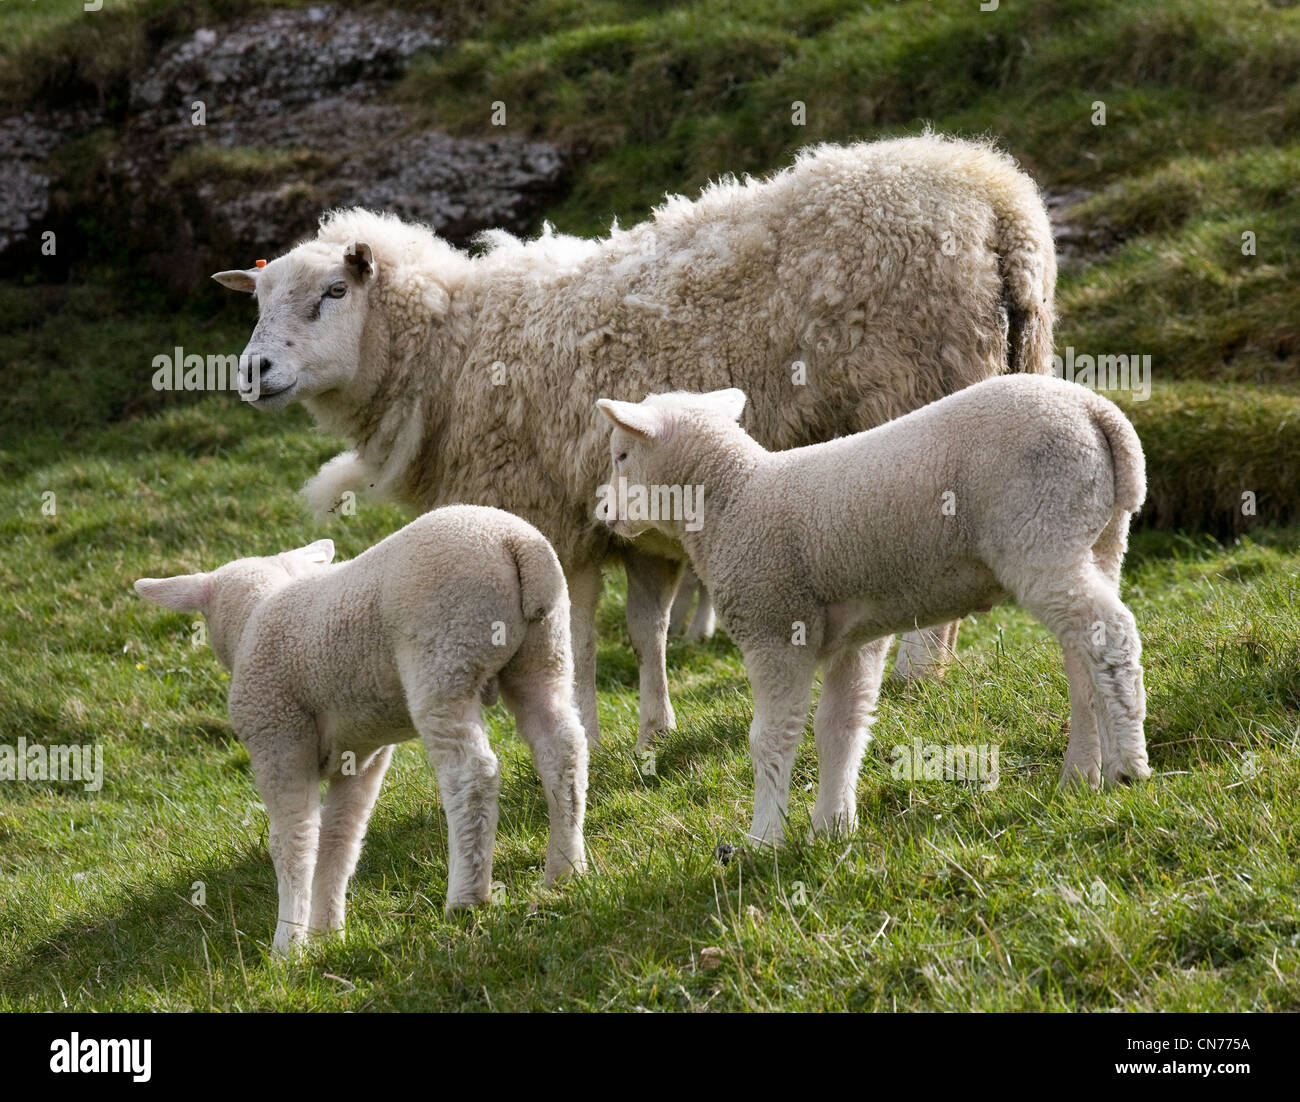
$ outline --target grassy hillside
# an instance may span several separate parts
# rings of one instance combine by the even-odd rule
[[[1074,196],[1065,217],[1086,248],[1059,283],[1059,351],[1152,356],[1151,400],[1119,395],[1147,448],[1151,495],[1126,573],[1126,592],[1144,637],[1153,782],[1140,790],[1063,796],[1053,786],[1068,734],[1066,685],[1052,639],[1017,608],[1001,607],[966,627],[957,666],[941,684],[887,689],[859,790],[862,826],[854,837],[717,860],[718,843],[742,845],[752,793],[745,735],[751,708],[737,652],[725,638],[670,651],[670,680],[682,729],[665,739],[650,776],[630,754],[636,726],[635,662],[622,625],[622,579],[610,577],[601,611],[600,704],[608,745],[593,759],[589,827],[593,876],[557,892],[540,887],[546,806],[524,748],[497,707],[491,731],[503,764],[498,904],[461,923],[443,921],[447,839],[432,775],[415,743],[398,750],[352,891],[350,937],[288,965],[266,959],[276,909],[263,808],[225,714],[226,679],[209,650],[191,648],[189,619],[145,607],[129,589],[136,576],[189,570],[330,535],[347,558],[393,530],[406,514],[375,505],[323,527],[308,521],[294,491],[336,447],[299,412],[260,416],[229,397],[156,394],[149,386],[153,355],[171,350],[238,351],[253,323],[249,303],[213,289],[157,286],[132,266],[132,247],[95,218],[95,163],[113,153],[130,76],[171,38],[266,5],[256,0],[108,0],[98,14],[65,0],[0,5],[0,97],[11,109],[83,101],[104,105],[106,123],[65,156],[87,246],[58,273],[36,262],[0,285],[0,734],[0,742],[92,743],[105,748],[105,788],[0,782],[0,1009],[1300,1009],[1300,894],[1295,861],[1300,783],[1300,298],[1300,8],[1267,0],[1004,0],[993,14],[966,0],[459,3],[445,6],[454,43],[415,68],[393,94],[455,132],[486,134],[493,101],[507,104],[507,131],[577,144],[571,191],[548,215],[563,231],[593,233],[642,217],[665,191],[691,191],[719,172],[766,172],[806,143],[935,129],[996,136],[1050,191]],[[892,749],[912,740],[999,746],[997,788],[892,777]],[[796,765],[793,837],[806,828],[816,767],[810,739]],[[234,150],[225,161],[292,173],[295,159]],[[173,164],[175,187],[202,175],[206,161],[192,152]]]
[[[0,489],[0,637],[5,741],[97,743],[105,748],[105,788],[92,796],[75,784],[0,784],[0,1009],[741,1009],[1300,1009],[1300,888],[1296,870],[1300,671],[1300,529],[1262,530],[1234,545],[1147,533],[1130,561],[1126,591],[1144,635],[1154,782],[1137,791],[1061,796],[1054,787],[1067,736],[1066,686],[1054,642],[1019,610],[1003,606],[966,627],[960,664],[942,684],[887,692],[859,790],[863,826],[852,839],[716,860],[715,846],[742,843],[753,791],[745,735],[751,705],[736,652],[726,640],[671,650],[672,688],[682,722],[646,776],[630,751],[636,732],[635,670],[613,578],[602,613],[601,710],[608,745],[592,760],[589,825],[592,877],[558,892],[540,887],[546,804],[525,750],[498,705],[490,728],[504,771],[496,873],[505,901],[463,924],[441,919],[447,845],[434,780],[417,743],[402,747],[378,808],[352,894],[350,938],[288,966],[265,959],[276,908],[264,809],[223,710],[227,681],[208,649],[192,647],[190,618],[145,607],[129,589],[134,576],[196,569],[254,550],[276,550],[325,534],[302,520],[292,493],[326,451],[297,415],[272,430],[252,411],[195,405],[95,435]],[[910,784],[891,775],[894,747],[913,740],[999,746],[997,789],[938,781]],[[395,510],[366,508],[329,528],[344,557],[359,552],[401,520]],[[816,768],[810,739],[796,765],[792,836],[806,832]],[[57,515],[40,515],[43,492],[56,493]]]

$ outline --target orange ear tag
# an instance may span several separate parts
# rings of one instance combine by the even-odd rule
[[[257,268],[261,269],[266,267],[267,263],[266,259],[259,259],[255,262]]]

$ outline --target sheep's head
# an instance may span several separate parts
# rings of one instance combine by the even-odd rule
[[[347,247],[311,240],[269,263],[261,262],[252,269],[217,272],[212,278],[230,289],[256,295],[260,317],[241,359],[241,395],[260,409],[274,409],[346,386],[356,374],[361,360],[362,337],[369,310],[369,297],[378,278],[378,267],[369,246],[356,241]]]
[[[679,540],[684,531],[697,531],[702,524],[703,486],[692,481],[707,464],[707,450],[734,434],[746,401],[743,391],[734,388],[703,394],[677,392],[649,396],[639,404],[601,398],[596,407],[614,424],[610,439],[611,481],[601,488],[596,516],[618,534],[632,540],[651,528]]]
[[[277,555],[234,560],[212,571],[162,578],[143,578],[136,581],[134,587],[140,596],[151,603],[176,611],[202,613],[208,624],[211,644],[219,659],[228,667],[232,665],[234,648],[252,609],[260,598],[294,579],[307,576],[329,563],[335,554],[332,540],[325,539]]]

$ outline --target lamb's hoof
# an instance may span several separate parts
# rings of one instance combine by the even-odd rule
[[[306,932],[298,927],[291,927],[281,923],[277,928],[271,947],[271,956],[278,959],[289,960],[294,958],[300,954],[306,944]]]
[[[814,841],[819,837],[842,838],[853,832],[857,827],[856,813],[842,810],[831,813],[823,814],[814,810],[811,826],[808,835],[808,841]]]
[[[1059,784],[1061,789],[1065,790],[1086,787],[1094,790],[1100,788],[1102,783],[1102,776],[1100,764],[1096,762],[1074,762],[1067,760],[1063,766]]]
[[[459,900],[454,902],[448,901],[445,906],[444,917],[447,921],[462,922],[473,917],[476,913],[488,900]]]
[[[1153,773],[1145,757],[1135,758],[1105,764],[1103,771],[1105,787],[1110,788],[1147,781]]]
[[[640,730],[634,746],[634,751],[639,754],[653,751],[663,735],[675,729],[674,725]]]
[[[549,888],[559,886],[585,874],[587,870],[585,856],[573,861],[561,859],[555,862],[548,860],[544,876],[544,885]]]

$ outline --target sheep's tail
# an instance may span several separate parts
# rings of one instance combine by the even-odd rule
[[[555,552],[549,542],[539,536],[513,536],[508,541],[508,547],[516,566],[519,582],[521,612],[526,622],[538,622],[566,598],[567,592],[563,572]]]
[[[1096,395],[1097,400],[1093,407],[1093,420],[1105,438],[1110,449],[1115,487],[1115,507],[1133,514],[1139,510],[1146,497],[1145,459],[1140,440],[1132,424],[1119,408],[1109,401]]]
[[[1050,374],[1052,369],[1056,259],[1054,239],[1046,208],[1032,180],[1013,165],[1009,158],[992,173],[991,185],[1002,286],[1002,305],[1007,317],[1007,372]]]

